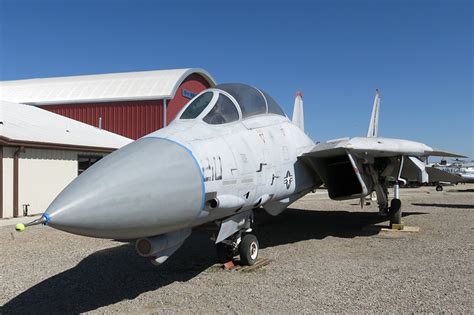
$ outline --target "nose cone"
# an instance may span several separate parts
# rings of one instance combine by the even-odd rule
[[[142,138],[110,154],[88,169],[63,190],[48,208],[46,213],[50,218],[48,224],[55,228],[76,234],[105,238],[130,239],[160,234],[189,226],[202,209],[204,196],[202,175],[199,165],[189,150],[181,145],[166,139],[154,138]]]

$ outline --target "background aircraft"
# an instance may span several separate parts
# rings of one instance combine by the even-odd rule
[[[316,144],[304,133],[304,118],[301,94],[296,96],[293,121],[289,120],[277,103],[262,90],[243,84],[222,84],[204,91],[191,100],[168,127],[152,133],[110,154],[85,171],[60,193],[41,218],[27,225],[42,223],[67,232],[94,237],[127,240],[135,240],[138,254],[149,258],[154,264],[161,264],[181,246],[193,228],[208,222],[216,221],[221,226],[216,240],[219,261],[230,261],[238,252],[242,264],[254,264],[257,258],[259,247],[258,240],[252,232],[253,211],[261,208],[273,215],[278,215],[293,202],[324,184],[327,188],[330,198],[338,200],[363,198],[375,190],[380,212],[390,217],[393,224],[401,224],[401,206],[399,185],[405,160],[413,156],[424,157],[429,155],[454,156],[459,155],[433,149],[425,144],[411,141],[378,137],[378,108],[381,96],[377,93],[368,137],[345,138]],[[394,197],[390,202],[388,197],[388,178],[395,178]]]
[[[456,159],[453,163],[449,163],[444,159],[437,163],[428,163],[426,168],[437,174],[443,174],[442,177],[434,176],[430,176],[429,183],[435,185],[437,191],[443,191],[443,185],[447,184],[470,183],[474,183],[474,162],[469,162]],[[447,176],[444,174],[450,174]]]

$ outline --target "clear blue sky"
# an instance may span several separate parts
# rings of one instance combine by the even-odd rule
[[[307,130],[314,139],[322,141],[345,136],[366,135],[375,87],[382,90],[380,136],[404,138],[420,141],[432,146],[460,152],[474,157],[473,100],[473,9],[471,1],[276,1],[102,1],[0,0],[0,80],[188,67],[201,67],[209,71],[218,82],[242,82],[257,86],[271,94],[290,116],[296,90],[303,91]]]

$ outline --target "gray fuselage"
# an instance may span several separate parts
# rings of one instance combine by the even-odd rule
[[[211,89],[207,107],[192,119],[182,119],[186,106],[168,127],[152,133],[110,154],[87,170],[77,178],[55,199],[46,212],[50,226],[72,233],[94,237],[117,239],[134,239],[159,235],[192,227],[261,206],[274,215],[284,210],[289,204],[321,184],[313,173],[298,157],[303,150],[314,145],[312,140],[282,114],[270,113],[270,99],[264,113],[244,117],[244,111],[233,97],[220,90]],[[233,101],[238,113],[234,121],[226,123],[207,123],[205,118],[212,114],[216,99],[223,94]]]

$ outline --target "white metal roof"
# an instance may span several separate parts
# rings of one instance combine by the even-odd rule
[[[189,75],[196,73],[202,75],[214,87],[215,81],[207,71],[197,68],[188,68],[180,69],[134,72],[90,75],[48,78],[8,81],[0,81],[0,99],[12,102],[37,105],[102,102],[133,100],[143,100],[173,98],[179,86]]]
[[[0,100],[0,137],[6,138],[10,141],[23,142],[30,142],[71,146],[105,148],[119,148],[133,141],[133,140],[80,122],[60,115],[55,114],[35,106],[12,103]]]

